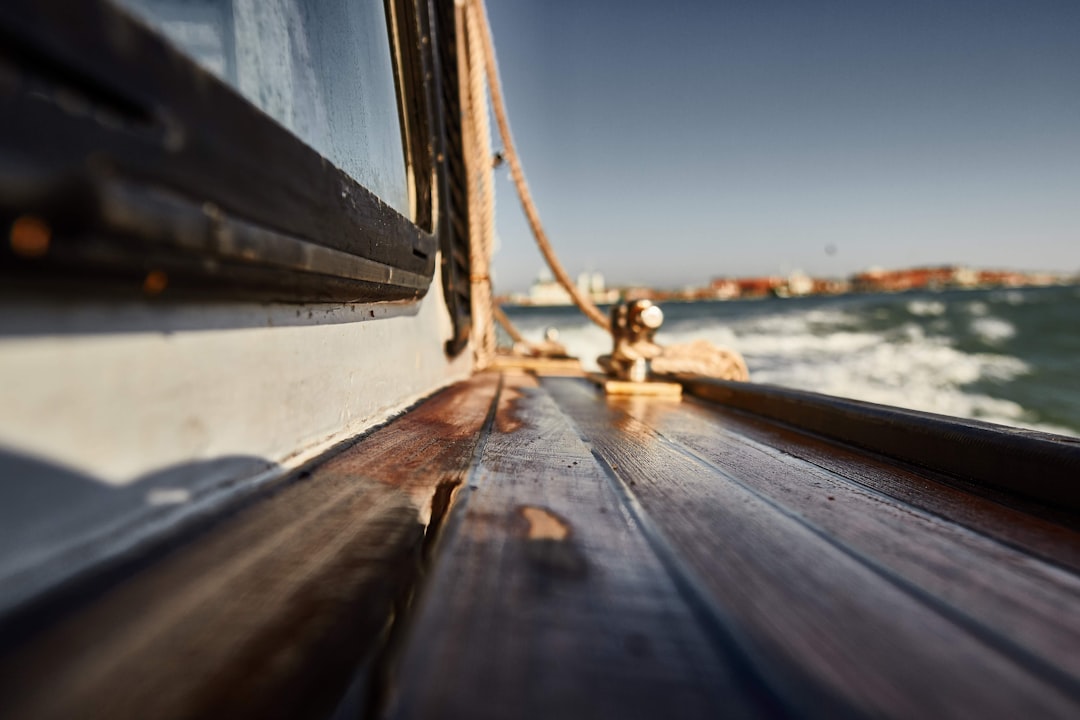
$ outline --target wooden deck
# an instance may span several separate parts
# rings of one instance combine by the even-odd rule
[[[1023,496],[874,452],[799,431],[783,422],[695,398],[608,397],[585,379],[503,370],[456,385],[247,507],[86,592],[72,592],[5,627],[7,652],[0,664],[0,697],[5,717],[96,717],[319,716],[417,718],[1080,717],[1080,535],[1073,512],[1048,502],[1043,489]]]

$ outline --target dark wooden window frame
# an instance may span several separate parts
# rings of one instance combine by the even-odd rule
[[[445,161],[447,140],[438,84],[442,77],[430,27],[431,6],[424,0],[388,0],[388,13],[415,218],[402,216],[155,33],[104,0],[8,0],[0,9],[0,207],[6,235],[0,259],[5,284],[79,293],[88,291],[151,292],[177,298],[360,302],[419,299],[428,291],[440,242],[464,242],[451,236]],[[48,242],[28,249],[17,243],[18,225],[29,221]],[[467,335],[468,312],[455,314],[456,338]]]

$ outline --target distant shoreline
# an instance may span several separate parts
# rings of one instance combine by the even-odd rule
[[[978,270],[962,267],[944,266],[889,270],[875,269],[854,275],[846,279],[816,278],[797,272],[784,276],[715,278],[708,286],[669,290],[638,286],[594,289],[586,292],[598,306],[610,305],[621,299],[647,299],[657,302],[690,302],[827,296],[895,294],[909,292],[975,291],[980,290],[1080,286],[1080,275],[993,270]],[[508,307],[539,307],[548,308],[573,306],[570,296],[560,287],[553,289],[551,280],[543,280],[536,283],[529,295],[517,293],[495,297],[496,302]],[[535,290],[542,286],[542,294]]]

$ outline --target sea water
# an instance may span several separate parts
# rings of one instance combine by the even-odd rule
[[[738,350],[747,360],[752,380],[839,396],[1080,437],[1080,286],[1043,288],[928,292],[661,304],[667,319],[657,338],[663,345],[701,338]],[[506,311],[528,340],[540,340],[546,327],[556,327],[569,351],[593,369],[597,355],[610,351],[610,340],[573,307],[508,307]]]

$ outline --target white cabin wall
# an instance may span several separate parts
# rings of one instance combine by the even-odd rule
[[[126,548],[252,484],[281,475],[342,440],[352,437],[450,382],[466,377],[472,370],[469,350],[450,360],[443,349],[452,332],[438,272],[430,290],[420,303],[356,305],[125,304],[6,301],[0,305],[0,473],[5,478],[0,494],[0,610],[95,561]]]

